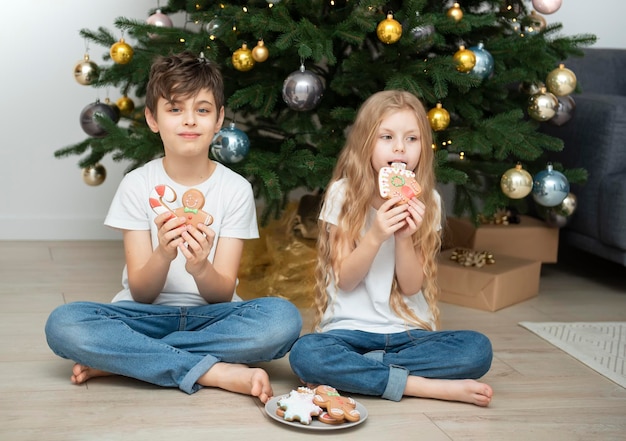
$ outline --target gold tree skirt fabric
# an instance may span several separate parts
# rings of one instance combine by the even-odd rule
[[[271,296],[283,297],[291,301],[298,307],[308,308],[313,304],[314,296],[314,273],[316,261],[316,241],[312,239],[307,239],[296,233],[299,220],[296,216],[296,203],[288,206],[281,218],[271,222],[266,226],[260,228],[260,238],[245,242],[239,274],[239,284],[237,290],[238,295],[244,299]]]

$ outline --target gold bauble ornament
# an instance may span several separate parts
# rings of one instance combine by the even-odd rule
[[[442,107],[442,103],[437,103],[436,107],[429,110],[428,115],[428,119],[432,129],[435,131],[440,131],[445,130],[448,126],[450,122],[450,116],[448,111]]]
[[[476,56],[474,52],[468,49],[466,49],[462,44],[454,55],[453,58],[457,64],[457,70],[465,73],[469,72],[475,67],[476,61]]]
[[[544,87],[545,88],[541,88],[540,92],[533,95],[529,98],[528,113],[534,119],[542,122],[551,119],[557,112],[559,104],[558,98]]]
[[[88,185],[93,186],[97,186],[103,183],[106,178],[106,169],[101,164],[97,163],[94,165],[88,166],[82,170],[82,177],[84,182]]]
[[[269,56],[269,52],[268,48],[264,45],[264,41],[263,40],[259,40],[256,45],[252,50],[252,56],[255,62],[259,62],[259,63],[263,62],[267,60]]]
[[[116,101],[116,103],[118,108],[119,108],[121,115],[125,116],[127,117],[131,115],[135,107],[134,101],[127,96],[125,95],[121,97]]]
[[[126,64],[130,62],[133,58],[134,52],[133,48],[128,44],[127,44],[122,37],[120,40],[112,45],[110,49],[110,55],[114,62],[121,64]]]
[[[533,183],[533,178],[528,171],[524,170],[519,162],[515,167],[508,170],[502,175],[500,184],[503,192],[506,196],[512,199],[521,199],[527,196],[532,191]]]
[[[448,10],[446,15],[451,18],[455,20],[453,21],[459,22],[463,17],[463,12],[459,5],[460,4],[455,2],[452,7]]]
[[[394,19],[392,13],[388,13],[387,18],[381,21],[377,26],[376,32],[379,39],[384,43],[388,44],[392,44],[396,42],[401,38],[402,30],[402,25],[398,21]]]
[[[564,64],[560,64],[558,68],[551,71],[546,78],[546,86],[549,92],[550,92],[557,96],[565,96],[570,94],[576,89],[577,81],[576,75],[570,69],[566,68]]]
[[[251,70],[255,66],[255,61],[252,55],[252,50],[248,49],[247,44],[243,43],[241,47],[234,52],[232,56],[232,62],[234,67],[238,70],[243,72]]]
[[[85,54],[83,60],[76,64],[74,68],[74,77],[79,84],[85,85],[89,85],[93,83],[93,81],[97,80],[99,76],[99,68],[95,62],[91,61],[89,55]]]
[[[555,212],[560,215],[569,217],[574,213],[577,207],[577,197],[573,193],[569,192],[563,201],[558,206],[554,207]]]
[[[547,22],[545,18],[534,10],[531,11],[531,12],[523,21],[527,28],[532,27],[534,32],[539,32],[545,29],[547,25]]]

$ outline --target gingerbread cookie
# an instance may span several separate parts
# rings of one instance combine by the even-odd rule
[[[292,390],[288,396],[282,398],[277,402],[278,408],[276,412],[278,416],[282,417],[287,421],[298,421],[302,424],[308,425],[312,422],[312,417],[320,415],[323,411],[320,407],[313,403],[314,395],[314,391],[305,387],[300,387],[296,390]]]
[[[315,395],[313,399],[313,403],[326,410],[325,415],[320,416],[319,421],[330,424],[338,424],[345,421],[355,422],[360,420],[360,413],[356,408],[356,403],[352,398],[341,396],[335,388],[327,385],[320,385],[315,390]]]
[[[209,214],[202,210],[205,202],[204,196],[198,189],[190,189],[185,192],[182,197],[182,202],[183,206],[172,210],[165,202],[171,203],[177,200],[177,195],[173,189],[166,185],[157,185],[151,194],[149,201],[151,208],[158,214],[165,212],[169,212],[178,217],[186,217],[186,224],[195,226],[199,223],[210,225],[213,221],[213,217]]]
[[[384,199],[390,199],[396,196],[403,197],[399,204],[405,204],[414,197],[419,197],[422,191],[421,187],[415,178],[415,174],[411,171],[406,169],[406,165],[401,163],[393,163],[391,167],[382,167],[379,172],[378,178],[378,182],[380,194]]]

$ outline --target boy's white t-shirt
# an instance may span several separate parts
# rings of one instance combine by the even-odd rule
[[[329,297],[329,303],[320,324],[322,332],[338,329],[358,330],[375,333],[395,333],[417,328],[414,324],[408,324],[394,313],[390,306],[389,301],[395,270],[395,239],[393,235],[382,244],[367,274],[353,291],[344,291],[334,285],[333,280],[327,290]],[[338,217],[345,198],[345,191],[348,184],[345,179],[338,180],[328,189],[326,198],[320,214],[319,219],[334,225],[338,225]],[[413,295],[403,296],[405,302],[421,320],[431,324],[434,330],[434,323],[427,303],[421,290]],[[369,228],[377,211],[371,206],[366,223],[365,229]],[[436,201],[440,200],[437,192]]]
[[[205,203],[202,209],[214,218],[210,226],[216,233],[214,243],[208,258],[213,261],[216,248],[221,237],[252,239],[259,237],[255,202],[251,185],[245,178],[217,162],[217,167],[209,179],[198,185],[193,187],[201,191],[205,198]],[[158,246],[157,230],[154,220],[157,215],[151,207],[149,201],[150,197],[158,197],[154,192],[155,186],[163,184],[172,188],[178,197],[173,203],[165,202],[170,208],[175,209],[182,206],[182,196],[190,187],[183,186],[175,182],[168,176],[163,167],[162,158],[158,158],[126,174],[119,185],[104,222],[107,226],[124,230],[150,230],[153,249]],[[180,251],[172,262],[163,291],[153,303],[177,306],[192,306],[208,304],[200,295],[194,279],[185,269],[186,260]],[[123,289],[111,301],[133,300],[128,285],[127,269],[125,265],[122,280]],[[235,294],[233,300],[242,300]]]

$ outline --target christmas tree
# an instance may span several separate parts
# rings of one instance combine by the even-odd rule
[[[88,104],[81,114],[81,124],[89,137],[83,142],[55,151],[57,158],[80,154],[79,165],[85,169],[96,166],[105,155],[130,162],[129,170],[163,154],[159,138],[146,127],[142,106],[128,97],[132,94],[140,101],[144,94],[153,57],[188,50],[219,64],[226,80],[226,124],[210,148],[212,156],[249,179],[264,204],[263,221],[281,212],[293,189],[323,190],[328,181],[346,132],[363,100],[376,91],[393,88],[405,89],[419,96],[427,109],[434,133],[438,182],[454,186],[454,215],[490,216],[504,208],[514,208],[523,213],[532,208],[533,200],[503,189],[502,177],[513,170],[534,176],[546,169],[549,154],[564,149],[563,142],[540,132],[539,127],[553,119],[562,125],[572,109],[559,105],[575,85],[575,75],[559,64],[570,56],[583,56],[582,48],[594,44],[595,35],[560,36],[562,24],[550,22],[537,11],[549,14],[559,8],[562,0],[468,0],[456,3],[433,0],[384,1],[378,0],[255,0],[218,2],[206,0],[170,0],[166,5],[147,12],[147,20],[117,18],[114,29],[80,30],[80,37],[111,50],[100,63],[89,59],[89,54],[74,68],[77,82],[93,87],[115,87],[120,93],[119,101]],[[557,163],[550,165],[569,182],[583,183],[587,175],[583,169],[565,170]],[[546,89],[547,79],[561,71],[571,74],[552,82],[553,90]],[[184,14],[185,26],[173,27],[170,16]]]

